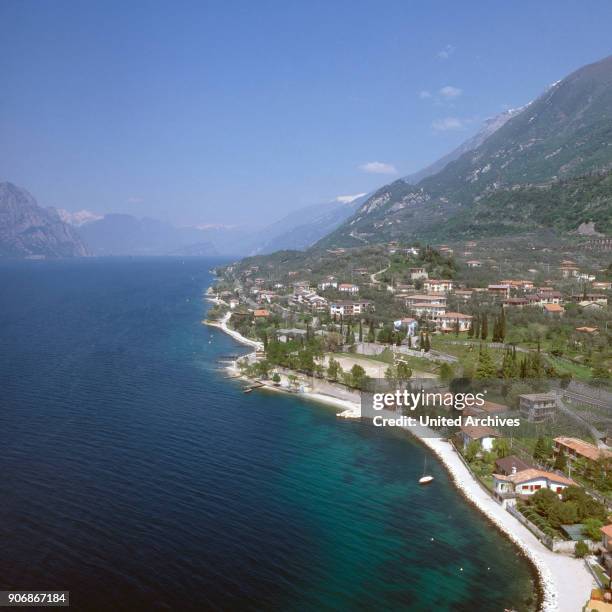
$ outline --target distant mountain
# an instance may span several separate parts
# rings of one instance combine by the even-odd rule
[[[69,217],[73,223],[79,222],[79,233],[94,255],[223,255],[240,256],[269,253],[283,248],[305,249],[336,228],[355,211],[366,196],[362,195],[349,202],[333,202],[305,207],[292,212],[262,229],[251,229],[243,227],[208,226],[192,227],[177,227],[157,220],[145,218],[141,219],[125,214],[109,214],[96,220],[85,219],[88,215],[81,215],[77,218]]]
[[[99,256],[110,255],[178,255],[189,254],[214,255],[218,254],[213,244],[206,240],[203,232],[195,228],[177,228],[167,223],[147,218],[140,219],[126,214],[109,214],[98,220],[84,224],[79,229],[80,234],[92,253]]]
[[[31,194],[9,182],[0,183],[0,257],[74,257],[88,255],[87,249],[74,229],[63,221],[55,210],[40,207]]]
[[[84,209],[73,213],[63,209],[57,209],[57,213],[64,222],[75,227],[79,227],[90,222],[99,220],[104,216]]]
[[[426,177],[436,174],[445,168],[450,162],[454,161],[467,152],[475,149],[481,145],[486,139],[499,129],[510,119],[522,111],[526,106],[520,108],[507,110],[493,117],[486,119],[481,128],[477,133],[450,152],[430,165],[417,172],[407,176],[403,179],[406,183],[414,185]]]
[[[266,227],[254,236],[247,239],[247,245],[250,255],[271,253],[275,251],[287,249],[302,250],[307,248],[332,231],[353,214],[362,202],[367,198],[367,194],[362,194],[349,201],[336,201],[304,207],[290,213],[278,221]]]
[[[612,166],[612,56],[601,61],[584,67],[548,88],[545,93],[507,121],[474,149],[464,153],[435,174],[424,178],[415,186],[399,180],[378,190],[343,224],[333,233],[319,242],[319,246],[360,244],[383,241],[393,238],[425,238],[432,236],[451,238],[456,235],[458,225],[452,223],[453,216],[472,215],[472,222],[478,223],[480,215],[486,214],[486,206],[480,201],[499,191],[505,191],[508,204],[521,196],[521,190],[533,184],[544,185],[595,172],[604,172]],[[571,218],[576,225],[590,221],[591,213],[586,199],[580,209],[572,205]],[[522,226],[549,226],[552,219],[532,215],[523,219]],[[570,201],[562,200],[555,217],[562,216]],[[514,199],[509,191],[517,190]],[[607,190],[606,182],[599,186]]]

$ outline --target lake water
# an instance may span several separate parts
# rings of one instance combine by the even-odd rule
[[[6,263],[0,264],[0,468],[2,473],[0,515],[0,589],[70,589],[72,605],[77,610],[431,610],[500,611],[505,608],[530,609],[536,597],[528,562],[454,490],[444,470],[430,455],[429,470],[436,478],[432,486],[418,487],[426,450],[402,432],[393,434],[363,423],[336,419],[334,409],[284,395],[256,392],[246,395],[219,370],[219,359],[245,350],[218,330],[203,326],[203,290],[210,284],[212,260],[158,258]]]

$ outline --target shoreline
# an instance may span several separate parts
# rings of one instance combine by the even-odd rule
[[[468,503],[480,511],[494,527],[512,542],[533,568],[537,585],[537,609],[547,612],[579,612],[590,599],[593,580],[582,559],[577,559],[553,552],[544,546],[529,530],[485,492],[469,471],[450,442],[443,439],[420,435],[412,428],[402,427],[419,442],[426,446],[438,459],[450,477],[450,481]],[[265,384],[260,388],[298,396],[344,410],[335,416],[347,418],[360,418],[361,408],[358,403],[324,394],[306,391],[295,393],[276,385]],[[202,322],[222,330],[238,342],[262,350],[263,344],[249,339],[226,326],[232,313],[228,313],[220,322],[208,321]],[[235,364],[226,369],[236,372]]]

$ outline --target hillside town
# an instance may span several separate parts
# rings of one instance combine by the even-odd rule
[[[464,414],[480,417],[519,415],[522,425],[514,432],[486,424],[439,432],[450,440],[474,477],[502,507],[518,519],[551,551],[586,558],[598,586],[592,596],[609,602],[612,563],[612,413],[610,305],[612,269],[599,267],[601,252],[575,251],[571,256],[546,247],[527,255],[527,261],[506,256],[501,246],[495,258],[485,256],[491,247],[469,240],[462,244],[427,246],[394,242],[357,249],[336,248],[309,255],[287,252],[242,261],[217,270],[217,281],[207,296],[215,302],[208,315],[252,343],[257,350],[236,363],[238,373],[256,385],[267,385],[292,393],[309,392],[349,399],[382,382],[397,387],[414,385],[453,392],[459,380],[488,386],[490,396],[483,406],[466,409]]]

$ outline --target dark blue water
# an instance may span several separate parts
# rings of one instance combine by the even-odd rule
[[[528,609],[535,596],[528,564],[454,491],[443,469],[432,460],[435,483],[426,489],[415,484],[421,474],[424,450],[406,436],[335,418],[333,409],[274,394],[241,394],[240,386],[218,371],[218,358],[243,350],[222,332],[202,326],[202,292],[210,283],[210,260],[147,259],[0,264],[0,490],[0,589],[69,589],[75,610],[194,610],[198,609],[353,610],[477,610]]]

